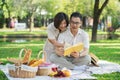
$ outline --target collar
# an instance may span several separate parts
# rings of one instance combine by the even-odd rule
[[[78,35],[82,33],[82,29],[79,28],[77,34]],[[72,34],[69,27],[68,29],[70,34],[72,35]]]
[[[77,34],[81,34],[82,32],[82,28],[81,30],[79,27],[78,32]]]

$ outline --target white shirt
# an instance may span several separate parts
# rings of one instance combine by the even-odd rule
[[[54,23],[50,23],[52,24],[49,24],[47,28],[48,36],[49,39],[56,39],[58,37],[59,31],[56,27],[55,29]]]
[[[48,37],[47,41],[46,42],[44,47],[44,51],[51,53],[52,53],[56,50],[53,48],[55,48],[53,44],[49,42],[49,40],[48,39],[53,39],[57,39],[59,32],[59,30],[55,28],[54,23],[52,23],[48,25],[47,30]]]
[[[89,49],[89,37],[87,33],[88,32],[86,32],[83,30],[79,28],[77,35],[74,37],[70,30],[70,28],[65,31],[66,32],[60,33],[60,34],[58,38],[58,42],[71,44],[72,45],[82,42],[81,43],[85,44],[84,45],[84,47]]]

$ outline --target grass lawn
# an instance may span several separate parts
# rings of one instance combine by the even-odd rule
[[[36,31],[31,31],[33,32],[25,31],[8,31],[10,32],[4,31],[0,31],[0,36],[10,36],[23,35],[46,35],[47,34],[46,30],[40,30]]]
[[[40,40],[36,41],[32,40],[30,42],[18,43],[11,42],[13,43],[7,42],[2,42],[0,48],[0,59],[5,63],[3,64],[7,63],[6,58],[9,57],[18,57],[20,49],[23,48],[27,48],[32,49],[32,58],[36,58],[36,56],[41,49],[42,51],[42,48],[45,42],[45,40]],[[120,60],[119,55],[120,57],[120,40],[101,40],[103,41],[99,41],[96,43],[91,43],[90,46],[90,52],[92,52],[96,54],[100,59],[109,61],[114,62],[120,64]],[[119,75],[120,73],[110,73],[112,74],[97,75],[93,75],[95,76],[99,79],[97,80],[116,80],[120,79],[120,75]],[[0,78],[2,78],[2,80],[6,80],[6,79],[5,75],[1,72],[0,73]]]
[[[99,41],[96,43],[91,43],[90,46],[91,44],[90,51],[91,52],[92,52],[96,54],[99,58],[99,59],[106,60],[112,62],[114,62],[120,64],[120,57],[119,59],[120,53],[120,39],[118,40],[103,40]],[[120,73],[119,72],[115,72],[115,73],[108,74],[98,75],[93,75],[95,76],[99,79],[97,80],[119,80],[120,78]]]
[[[43,46],[44,46],[45,40],[41,39],[37,40],[32,39],[31,41],[19,43],[11,42],[0,42],[0,60],[4,62],[4,64],[8,63],[9,62],[5,59],[8,57],[12,57],[17,58],[19,54],[19,51],[23,48],[28,48],[32,50],[32,56],[30,57],[35,58],[36,58],[37,55],[40,50],[42,50]],[[90,43],[90,52],[92,52],[97,55],[100,59],[109,61],[114,62],[120,64],[120,39],[116,40],[101,40],[96,43]],[[120,78],[120,73],[116,72],[116,73],[107,74],[99,75],[93,75],[95,76],[99,79],[97,80],[119,80]],[[7,79],[3,72],[1,70],[0,72],[0,80],[7,80]]]

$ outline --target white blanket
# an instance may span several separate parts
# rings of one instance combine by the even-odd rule
[[[8,69],[7,66],[3,65],[0,65],[0,68],[5,74],[8,78],[10,80],[72,80],[76,79],[74,80],[83,79],[95,79],[97,78],[90,75],[95,74],[100,74],[109,73],[116,72],[120,72],[120,65],[115,63],[110,62],[102,60],[101,59],[98,63],[99,67],[91,66],[86,66],[88,67],[84,66],[82,67],[86,67],[81,69],[82,70],[76,70],[78,71],[74,70],[73,69],[72,73],[71,77],[67,78],[54,78],[47,76],[37,76],[34,78],[24,78],[26,79],[22,78],[16,78],[10,77],[8,73]]]

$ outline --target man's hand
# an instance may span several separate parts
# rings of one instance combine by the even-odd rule
[[[80,55],[79,52],[73,52],[72,51],[71,56],[75,58],[79,58]]]
[[[57,55],[62,56],[63,56],[64,52],[64,47],[56,47],[56,49],[55,50]]]

